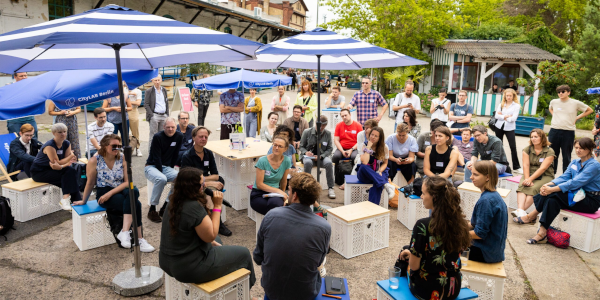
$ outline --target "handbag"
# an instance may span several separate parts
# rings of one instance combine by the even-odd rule
[[[496,128],[495,123],[496,125],[497,119],[496,120],[495,115],[496,111],[494,111],[493,113],[492,111],[492,116],[488,122],[488,127],[489,125],[490,129]]]
[[[549,227],[547,231],[547,236],[548,242],[556,247],[564,249],[568,248],[570,243],[570,234],[557,229],[553,227]]]

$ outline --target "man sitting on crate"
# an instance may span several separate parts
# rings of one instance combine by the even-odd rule
[[[471,153],[472,155],[471,160],[466,165],[464,179],[465,182],[472,182],[471,177],[473,165],[480,158],[482,160],[490,160],[494,162],[498,171],[498,174],[502,174],[506,172],[510,173],[511,172],[503,146],[502,141],[495,136],[488,136],[487,129],[484,125],[477,125],[472,128],[473,135],[475,139]]]
[[[22,179],[31,177],[30,170],[32,164],[38,152],[42,146],[41,142],[34,138],[35,129],[32,125],[25,123],[20,128],[19,137],[15,138],[10,144],[9,149],[10,153],[7,168],[9,173],[17,171],[22,171],[11,179],[15,180],[18,178]]]
[[[316,126],[303,132],[300,143],[300,153],[304,167],[304,171],[310,174],[312,167],[316,164],[317,168],[324,167],[326,171],[326,177],[328,188],[328,195],[330,199],[336,199],[334,188],[334,173],[332,161],[330,157],[333,150],[331,134],[326,128],[328,121],[327,116],[321,115],[320,119],[321,123],[320,136],[320,140],[317,142],[317,130]],[[319,159],[317,159],[316,154],[317,147],[320,147]]]
[[[194,145],[183,154],[181,162],[181,168],[188,167],[192,167],[197,168],[203,171],[205,186],[204,193],[212,198],[215,190],[223,192],[224,188],[224,179],[219,174],[213,152],[210,150],[205,148],[211,131],[203,126],[198,126],[191,131],[191,137]],[[219,228],[219,234],[226,236],[231,236],[232,232],[221,222]],[[231,207],[229,203],[223,200],[224,205]]]

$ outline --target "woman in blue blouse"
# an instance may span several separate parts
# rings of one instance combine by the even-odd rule
[[[470,250],[469,260],[488,263],[502,262],[505,258],[504,253],[507,234],[508,213],[506,205],[502,198],[496,190],[498,179],[496,165],[492,160],[480,161],[475,162],[471,177],[472,183],[481,190],[482,194],[475,205],[470,223],[469,224],[472,243]]]
[[[543,213],[540,219],[540,227],[538,233],[531,239],[527,240],[528,244],[546,243],[546,232],[562,208],[577,212],[586,213],[596,213],[600,207],[600,180],[597,179],[600,175],[600,163],[593,159],[592,153],[595,148],[595,143],[588,137],[579,139],[574,142],[575,154],[580,158],[572,160],[565,172],[561,176],[542,186],[539,194],[534,197],[535,210],[521,218],[526,223],[536,219],[539,213]],[[581,189],[585,190],[585,197],[576,203],[568,200]]]

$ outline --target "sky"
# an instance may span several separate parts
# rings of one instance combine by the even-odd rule
[[[318,0],[304,0],[306,5],[309,10],[308,15],[309,20],[307,22],[306,30],[313,30],[316,26],[317,2]],[[328,10],[328,7],[324,5],[325,0],[319,0],[319,1],[321,5],[319,9],[319,24],[323,23],[323,17],[325,16],[326,20],[330,20],[335,16],[332,12]]]

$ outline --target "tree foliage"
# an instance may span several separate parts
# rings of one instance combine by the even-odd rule
[[[543,50],[547,51],[556,55],[560,55],[561,51],[567,46],[565,41],[564,41],[552,33],[546,25],[542,25],[513,39],[508,42],[513,43],[524,43],[532,45]]]
[[[503,8],[504,0],[459,0],[455,14],[456,18],[461,20],[465,28],[476,27],[483,24],[492,23],[494,24],[506,21],[506,16],[503,12]]]
[[[523,29],[519,27],[507,24],[501,23],[485,23],[478,26],[469,26],[462,28],[458,28],[452,31],[450,38],[453,39],[465,39],[488,40],[509,40],[517,37],[523,34]]]

